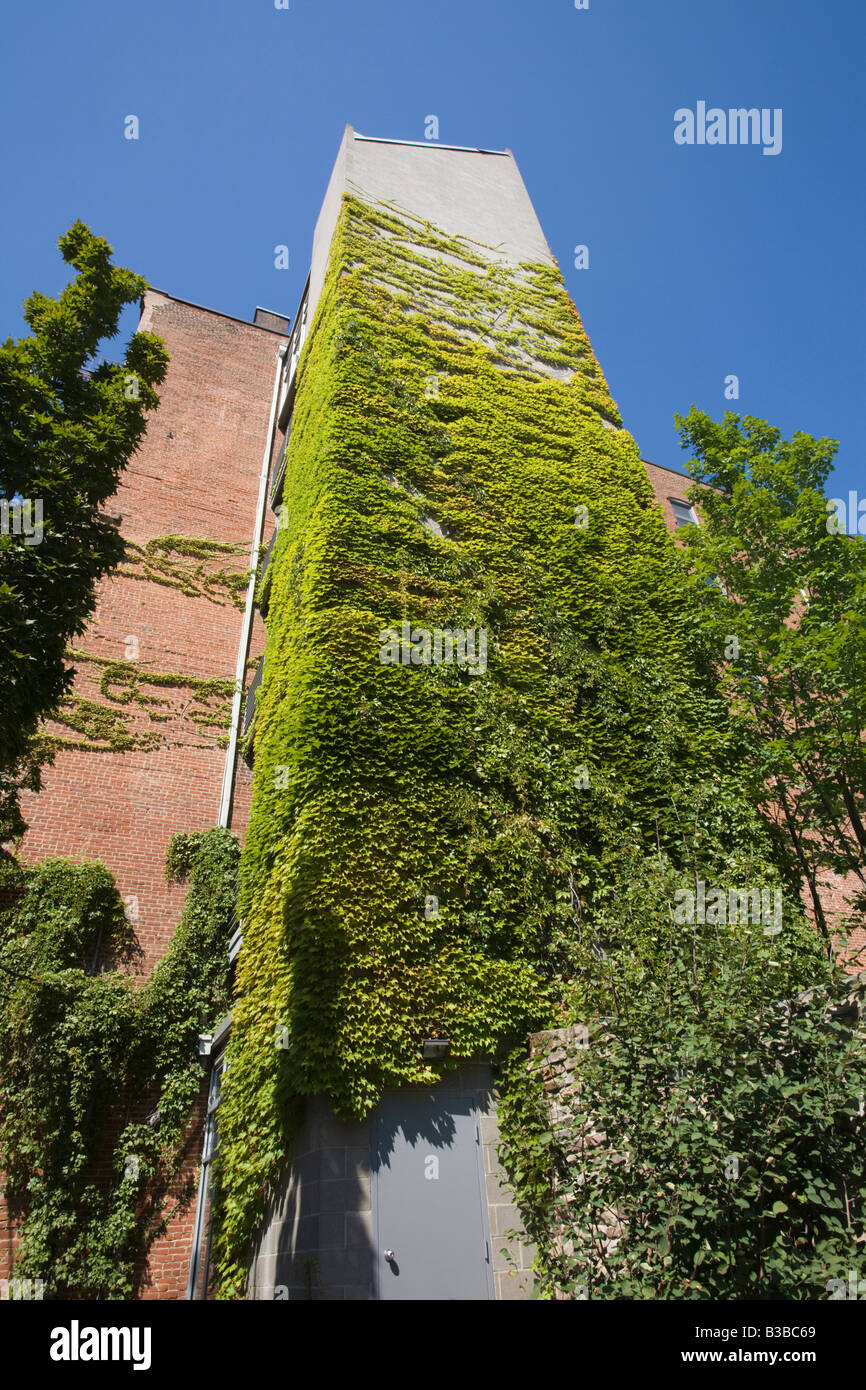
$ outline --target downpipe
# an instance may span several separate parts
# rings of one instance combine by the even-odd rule
[[[229,739],[226,755],[217,826],[228,828],[231,816],[242,703],[248,653],[253,620],[257,570],[261,551],[270,464],[274,438],[279,390],[287,344],[278,351],[268,428],[263,457],[250,559],[250,572],[238,653]],[[186,1299],[195,1302],[197,1295],[197,1285],[213,1156],[208,1153],[211,1129],[210,1119],[206,1118]],[[206,1286],[208,1272],[205,1266],[204,1281]],[[205,1286],[201,1296],[207,1296]]]
[[[217,825],[228,829],[231,814],[243,694],[246,674],[246,664],[253,620],[257,570],[260,555],[267,495],[267,487],[275,427],[280,380],[287,346],[278,352],[268,431],[263,459],[253,539],[250,557],[250,577],[247,590],[243,622],[238,653],[229,741],[226,757]]]

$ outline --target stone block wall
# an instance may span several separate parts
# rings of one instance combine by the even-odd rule
[[[575,1024],[563,1028],[548,1030],[531,1035],[528,1069],[541,1080],[549,1111],[551,1129],[566,1138],[565,1151],[580,1156],[584,1165],[591,1150],[601,1151],[608,1141],[605,1132],[593,1123],[592,1117],[581,1113],[580,1104],[579,1069],[589,1041],[585,1027]],[[570,1224],[569,1201],[574,1199],[566,1193],[562,1204],[554,1214],[552,1249],[570,1256],[573,1252],[567,1234]],[[614,1245],[622,1230],[616,1213],[611,1210],[607,1215],[603,1234],[607,1246]],[[571,1301],[573,1295],[559,1291],[556,1296],[559,1301]],[[578,1299],[586,1299],[586,1293],[578,1293]],[[558,1184],[554,1177],[554,1194]]]

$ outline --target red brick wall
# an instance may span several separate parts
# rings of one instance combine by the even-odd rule
[[[147,974],[164,951],[174,929],[186,890],[164,884],[164,854],[170,837],[179,830],[206,829],[217,821],[226,753],[217,743],[218,729],[199,726],[192,715],[202,707],[188,688],[147,686],[147,672],[174,673],[200,678],[234,678],[243,616],[225,590],[215,589],[212,598],[191,596],[158,582],[116,575],[101,584],[94,619],[76,648],[102,658],[123,661],[130,637],[138,642],[137,670],[144,696],[168,701],[152,711],[170,716],[155,722],[146,706],[119,706],[131,731],[158,738],[158,747],[122,752],[59,751],[40,795],[26,797],[24,809],[29,828],[23,847],[24,857],[36,861],[53,854],[103,858],[115,874],[124,898],[138,898],[138,931]],[[127,470],[110,508],[121,516],[123,537],[142,546],[151,538],[172,534],[239,544],[236,554],[221,554],[205,569],[247,570],[278,348],[285,342],[279,335],[151,292],[147,293],[140,327],[162,336],[172,357],[158,410],[150,417],[146,438]],[[250,780],[246,765],[240,762],[232,826],[242,837],[248,817]],[[101,667],[80,663],[74,688],[79,695],[110,705],[98,691]],[[250,651],[257,660],[264,644],[264,628],[257,614]],[[76,740],[82,736],[55,724],[51,731]],[[265,539],[273,528],[273,517],[267,513]]]
[[[677,527],[677,523],[670,502],[670,498],[678,498],[687,501],[686,490],[694,485],[692,479],[670,469],[644,461],[645,468],[654,492],[655,500],[662,508],[668,529],[675,534]]]
[[[29,827],[21,852],[31,863],[53,855],[102,859],[112,871],[129,908],[143,954],[140,967],[143,978],[165,951],[180,914],[186,889],[165,884],[164,853],[173,833],[207,828],[217,823],[225,759],[217,728],[198,724],[192,716],[203,708],[230,707],[228,700],[200,702],[188,687],[147,685],[147,672],[234,680],[243,615],[224,589],[214,588],[211,597],[191,595],[152,580],[116,575],[101,583],[95,616],[76,648],[98,657],[122,661],[136,638],[140,693],[165,704],[112,705],[98,687],[104,668],[84,662],[77,664],[75,693],[120,712],[130,732],[157,745],[118,752],[62,749],[45,775],[42,793],[25,797],[23,811]],[[278,351],[285,341],[279,334],[148,291],[139,327],[160,334],[172,355],[158,410],[150,417],[146,436],[108,510],[121,516],[123,537],[142,546],[152,538],[171,534],[240,544],[237,552],[203,562],[206,570],[245,571],[248,567]],[[155,1247],[143,1281],[142,1296],[169,1299],[185,1295],[191,1243],[192,1210]],[[242,837],[248,820],[251,780],[248,768],[239,760],[231,828]],[[264,646],[264,628],[257,614],[249,653],[257,660]],[[189,1169],[195,1172],[201,1147],[199,1122],[189,1148]],[[8,1273],[9,1236],[0,1235],[0,1276]],[[50,731],[79,742],[82,735],[59,723]],[[275,518],[267,511],[264,539],[270,538]],[[197,561],[172,557],[190,569]]]

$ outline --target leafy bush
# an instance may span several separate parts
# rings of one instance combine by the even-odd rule
[[[611,948],[603,961],[591,954],[569,1018],[588,1027],[589,1047],[575,1054],[574,1085],[559,1097],[567,1113],[552,1124],[538,1072],[527,1068],[524,1052],[510,1059],[501,1114],[504,1156],[538,1250],[543,1288],[598,1299],[814,1299],[828,1296],[831,1281],[857,1269],[866,1235],[866,1035],[860,1015],[865,983],[822,955],[813,930],[788,903],[782,933],[768,936],[760,923],[684,924],[673,921],[674,893],[690,885],[664,865],[632,866],[629,884],[620,883],[606,925]]]

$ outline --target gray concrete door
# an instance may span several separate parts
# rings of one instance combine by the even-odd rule
[[[383,1300],[485,1300],[494,1298],[485,1186],[477,1100],[470,1092],[424,1091],[386,1094],[374,1115],[372,1166],[374,1296]]]

